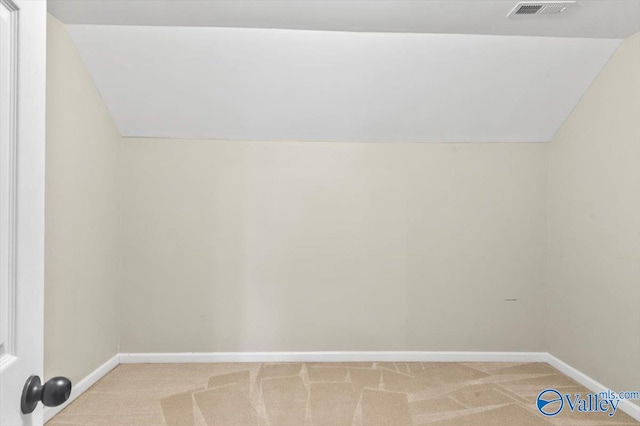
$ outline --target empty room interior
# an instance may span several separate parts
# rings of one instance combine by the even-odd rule
[[[40,335],[7,319],[7,352],[0,340],[2,425],[352,426],[457,425],[640,425],[640,0],[519,1],[515,0],[272,0],[230,1],[173,0],[3,0],[3,65],[27,36],[11,37],[35,22],[40,29],[42,86],[43,115],[19,109],[26,91],[11,92],[12,72],[22,79],[31,47],[23,47],[16,66],[3,66],[2,95],[18,105],[16,122],[43,117],[43,192],[29,191],[20,177],[27,131],[17,125],[17,164],[16,194],[17,288],[23,285],[21,241],[29,233],[18,226],[31,217],[21,209],[29,194],[43,199],[42,270],[33,310]],[[26,338],[35,339],[32,377],[10,378],[10,357],[17,364]],[[22,311],[22,293],[16,289],[16,319]],[[3,296],[11,319],[12,290]]]

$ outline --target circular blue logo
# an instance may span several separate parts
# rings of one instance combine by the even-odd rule
[[[554,416],[558,414],[563,408],[564,402],[561,394],[557,390],[553,389],[548,389],[541,391],[537,398],[537,408],[543,415],[548,416]]]

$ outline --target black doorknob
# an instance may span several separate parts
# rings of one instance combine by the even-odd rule
[[[21,407],[22,413],[27,414],[33,412],[40,401],[46,406],[52,407],[57,406],[67,401],[70,395],[72,387],[71,381],[64,377],[55,377],[49,380],[42,386],[39,376],[33,375],[26,380],[21,399]]]

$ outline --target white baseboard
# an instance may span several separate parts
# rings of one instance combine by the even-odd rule
[[[71,394],[68,400],[62,405],[55,407],[44,407],[44,422],[47,422],[88,389],[99,380],[120,364],[120,355],[117,354],[107,361],[79,382],[73,385]]]
[[[69,401],[58,407],[46,407],[44,411],[45,423],[119,364],[160,363],[210,363],[233,362],[358,362],[377,361],[394,362],[509,362],[546,362],[564,374],[573,379],[594,393],[610,389],[595,380],[552,355],[545,352],[436,352],[414,351],[379,351],[361,352],[336,351],[334,352],[222,352],[200,353],[122,353],[116,355],[74,386]],[[640,406],[626,400],[620,403],[619,409],[640,422]]]
[[[609,390],[609,388],[603,385],[587,375],[557,358],[551,354],[547,354],[546,362],[558,370],[565,375],[571,378],[591,391],[591,392],[596,393]],[[618,409],[624,412],[636,420],[640,421],[640,406],[628,400],[625,400],[620,402]],[[616,391],[636,391],[637,389],[610,389]]]
[[[386,361],[409,362],[413,361],[434,362],[546,362],[547,353],[541,352],[433,352],[411,351],[383,351],[359,352],[338,351],[334,352],[229,352],[207,353],[124,353],[120,354],[120,363],[126,364],[135,363],[209,363],[232,362],[331,362]]]

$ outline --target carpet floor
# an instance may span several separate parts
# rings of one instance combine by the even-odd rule
[[[565,407],[556,417],[544,417],[537,409],[535,403],[538,394],[544,389],[553,388],[563,393],[586,395],[589,391],[545,363],[397,363],[375,362],[375,363],[153,364],[120,365],[48,422],[48,426],[97,425],[147,425],[302,426],[449,425],[464,426],[503,425],[507,426],[548,425],[582,425],[587,426],[640,424],[619,410],[611,417],[604,413],[572,413]]]

